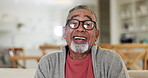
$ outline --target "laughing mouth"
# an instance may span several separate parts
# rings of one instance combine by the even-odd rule
[[[80,37],[74,36],[73,38],[76,40],[86,40],[88,38],[84,37]]]

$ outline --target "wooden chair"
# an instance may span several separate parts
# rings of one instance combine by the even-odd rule
[[[41,51],[43,56],[47,54],[46,50],[53,49],[60,49],[61,46],[49,45],[43,45],[39,47]]]
[[[22,48],[9,48],[9,54],[11,59],[9,60],[12,60],[13,66],[13,68],[15,68],[19,66],[22,68],[26,68],[26,60],[23,60],[23,64],[21,64],[17,61],[19,60],[12,59],[18,56],[24,56],[24,49]]]
[[[113,49],[113,45],[105,43],[100,43],[96,45],[100,46],[101,48],[108,49]]]
[[[120,53],[118,54],[122,57],[126,64],[127,69],[130,69],[132,65],[135,69],[141,70],[142,69],[146,69],[147,67],[147,58],[148,48],[148,44],[142,44],[134,43],[136,44],[132,43],[134,44],[123,44],[115,45],[114,48],[115,49],[117,53]],[[135,63],[140,60],[143,60],[143,67],[141,67],[137,64]]]
[[[144,67],[147,71],[148,69],[148,47],[147,50],[146,56],[144,62],[145,63]]]
[[[26,60],[36,60],[38,63],[39,61],[42,56],[25,56],[24,53],[24,49],[22,48],[10,48],[9,51],[9,56],[10,54],[9,59],[10,61],[11,59],[13,66],[11,67],[15,68],[19,67],[24,68],[26,68]],[[23,62],[23,64],[20,64],[19,61],[20,60],[24,61]]]

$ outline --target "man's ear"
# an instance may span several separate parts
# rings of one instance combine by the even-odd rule
[[[65,40],[66,36],[66,27],[64,25],[62,32],[63,30],[63,37]]]
[[[100,32],[97,28],[96,31],[96,38],[97,40],[100,35]]]

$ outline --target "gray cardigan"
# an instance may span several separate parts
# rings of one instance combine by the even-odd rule
[[[92,59],[93,65],[93,69],[95,78],[129,78],[129,76],[126,69],[122,59],[121,58],[117,53],[111,50],[103,49],[98,47],[94,45],[91,50]],[[65,66],[66,54],[67,46],[63,46],[65,47],[62,47],[62,52],[52,53],[54,54],[49,54],[45,56],[41,59],[39,63],[35,74],[35,78],[65,78]]]

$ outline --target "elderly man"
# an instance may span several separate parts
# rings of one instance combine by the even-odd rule
[[[88,6],[80,5],[79,5],[70,10],[67,19],[66,25],[64,28],[63,36],[67,43],[67,46],[62,47],[62,52],[58,52],[44,56],[40,61],[38,65],[37,72],[36,70],[35,78],[129,78],[127,71],[123,62],[119,55],[115,52],[111,50],[106,50],[96,46],[95,43],[99,35],[99,30],[97,29],[96,20],[97,20],[95,15],[91,10],[86,7]]]

